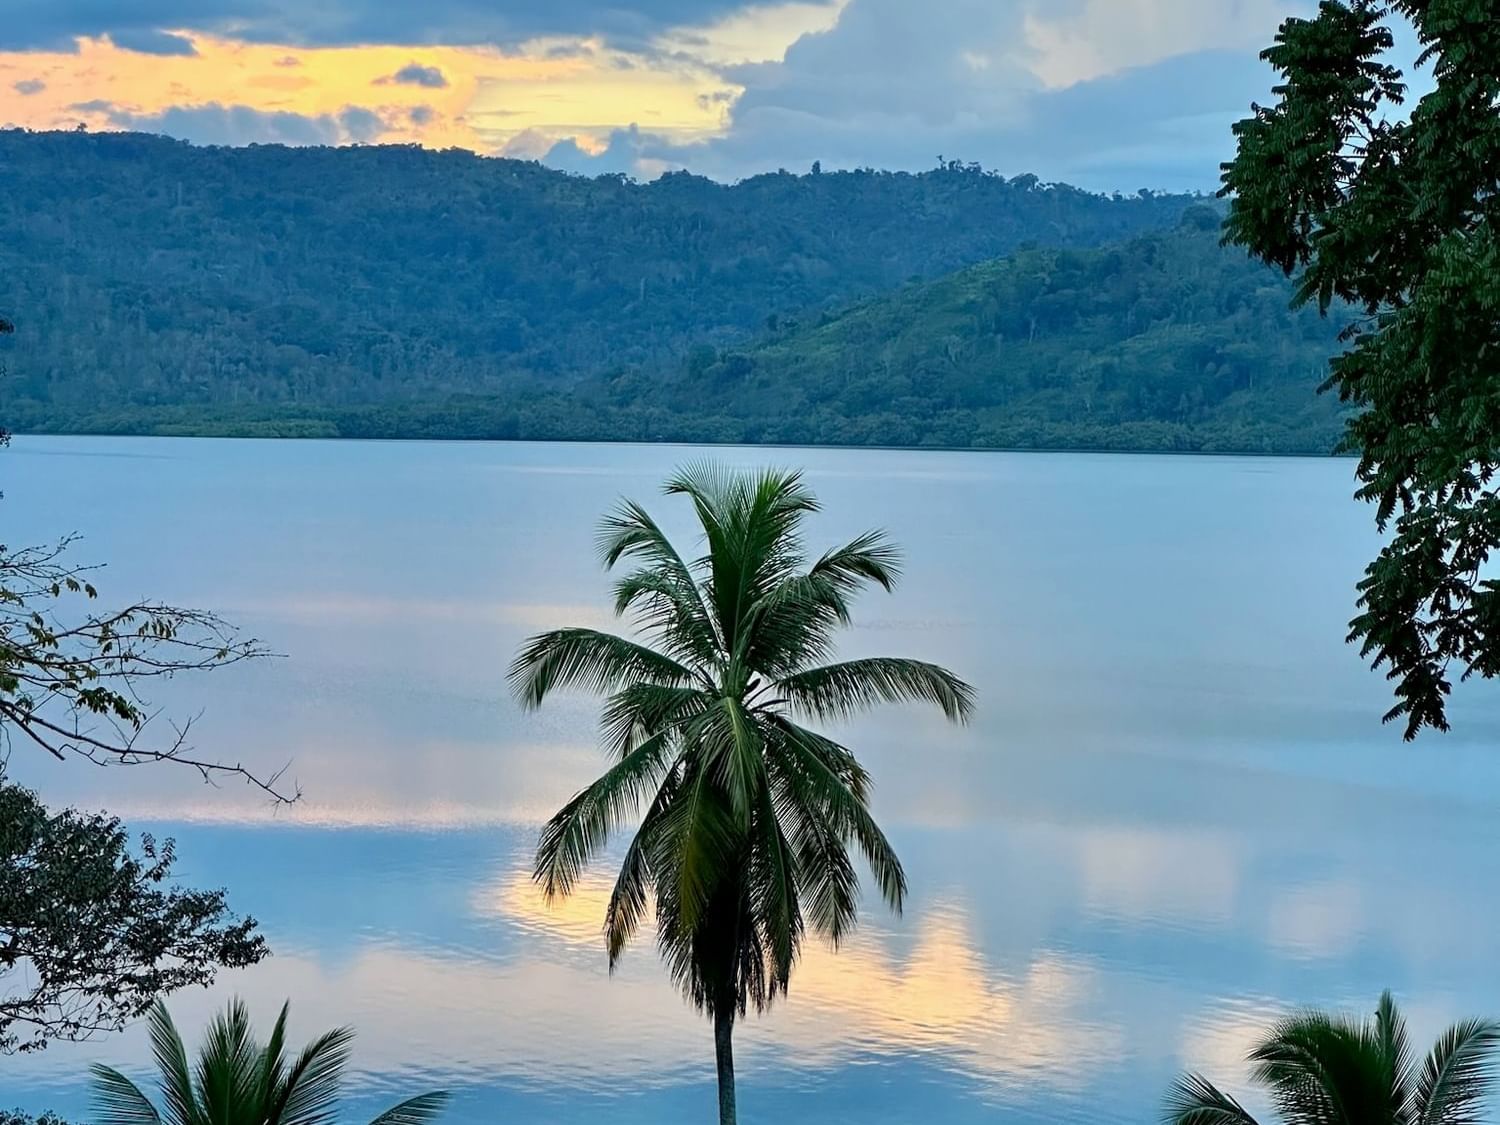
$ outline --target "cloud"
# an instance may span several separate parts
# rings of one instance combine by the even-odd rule
[[[857,0],[757,4],[747,0],[523,0],[498,6],[482,0],[430,0],[421,7],[340,0],[315,8],[288,0],[141,0],[111,7],[108,31],[121,42],[168,50],[171,44],[195,45],[201,60],[157,60],[115,52],[104,40],[81,43],[73,70],[17,66],[13,74],[46,74],[47,96],[21,103],[32,124],[53,125],[69,101],[100,96],[144,118],[195,109],[194,137],[304,133],[323,143],[387,135],[540,159],[575,173],[625,172],[644,179],[675,167],[730,181],[779,168],[931,168],[939,155],[1100,190],[1212,188],[1232,145],[1229,126],[1267,93],[1273,74],[1255,55],[1274,33],[1281,7],[1304,11],[1312,0]],[[37,9],[24,34],[54,35],[63,24],[77,32],[84,0],[25,0]],[[264,114],[295,111],[315,123],[246,127],[202,118],[201,106],[234,104]],[[366,104],[371,81],[392,95],[375,107],[388,129],[358,114],[341,121],[344,106]],[[286,51],[304,42],[369,44],[329,50]],[[435,107],[426,123],[410,107],[421,101]],[[302,67],[291,74],[274,68],[291,61]]]
[[[441,68],[434,66],[426,66],[413,62],[402,67],[393,74],[376,79],[374,85],[402,84],[432,89],[446,88],[449,83]]]
[[[599,37],[613,42],[642,43],[671,27],[704,23],[750,6],[746,0],[511,0],[427,0],[421,4],[371,0],[331,0],[313,5],[300,0],[136,0],[128,5],[91,0],[22,0],[22,12],[7,19],[6,36],[9,49],[65,49],[75,38],[108,36],[118,42],[121,35],[160,34],[163,28],[187,29],[253,42],[308,46],[367,44],[513,45],[543,36]]]
[[[40,93],[46,89],[46,84],[41,78],[19,80],[13,84],[13,89],[22,96],[31,96]]]
[[[386,128],[385,123],[379,114],[363,107],[351,106],[341,111],[337,119],[348,139],[360,143],[367,143],[377,139]]]
[[[528,128],[511,136],[500,150],[500,155],[523,160],[539,160],[548,164],[552,148],[571,143],[571,151],[586,159],[587,155],[580,149],[575,138],[569,138],[559,141],[536,128]],[[584,174],[597,174],[596,170],[590,167],[578,169]],[[560,149],[560,156],[569,151]]]
[[[733,103],[737,95],[733,90],[722,89],[698,95],[696,101],[701,108],[707,109],[717,106],[725,106]]]
[[[408,119],[413,126],[422,127],[431,123],[435,118],[436,114],[434,109],[427,105],[418,105],[410,108],[407,113]]]
[[[1092,0],[1045,6],[1038,0],[999,4],[986,0],[851,0],[832,27],[800,37],[779,61],[725,67],[722,74],[743,91],[729,106],[723,134],[686,143],[638,129],[615,131],[602,147],[560,137],[543,158],[551,165],[580,173],[628,171],[639,176],[651,168],[682,167],[720,179],[736,179],[780,167],[804,169],[816,160],[828,169],[870,166],[913,169],[931,167],[939,155],[978,162],[1010,175],[1028,172],[1098,190],[1215,188],[1219,161],[1231,153],[1230,124],[1267,93],[1272,74],[1254,53],[1275,32],[1275,14],[1257,0],[1237,6],[1252,11],[1227,31],[1212,19],[1187,19],[1171,40],[1182,51],[1163,57],[1147,36],[1122,45],[1103,42],[1118,33],[1112,6]],[[1186,0],[1127,0],[1137,18],[1171,22],[1193,6]],[[1069,67],[1088,77],[1063,83]],[[1077,44],[1100,44],[1086,59]]]
[[[558,170],[586,175],[626,173],[637,175],[643,161],[650,158],[648,150],[670,149],[670,144],[658,137],[643,135],[635,124],[626,128],[613,131],[604,147],[595,152],[585,149],[576,138],[565,138],[552,145],[542,157],[542,162]],[[510,151],[512,155],[525,155],[519,143],[526,138],[522,135]]]
[[[120,49],[139,53],[166,56],[196,56],[197,50],[191,39],[184,36],[152,29],[135,28],[111,31],[110,40]]]
[[[586,176],[625,174],[638,179],[652,179],[666,172],[685,169],[683,147],[659,136],[642,132],[636,124],[612,131],[603,145],[596,150],[584,147],[576,138],[564,138],[539,153],[535,148],[538,138],[534,133],[519,134],[507,149],[505,154],[522,158],[540,158],[542,163],[559,170]]]
[[[348,106],[337,114],[309,115],[286,111],[266,111],[242,105],[207,104],[191,106],[173,106],[157,112],[142,113],[97,100],[72,106],[73,110],[104,115],[110,127],[165,135],[198,144],[241,146],[251,144],[330,145],[353,142],[364,143],[377,139],[388,127],[378,113],[362,107]]]

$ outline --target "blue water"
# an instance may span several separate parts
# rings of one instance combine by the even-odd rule
[[[827,505],[813,535],[830,543],[878,523],[908,548],[907,578],[894,596],[867,599],[844,649],[939,659],[980,687],[980,715],[963,731],[918,712],[886,712],[842,730],[877,778],[876,811],[905,860],[915,894],[903,919],[871,909],[857,937],[837,953],[809,947],[787,1003],[742,1027],[737,1046],[744,1122],[1150,1122],[1169,1077],[1188,1065],[1242,1088],[1242,1054],[1260,1026],[1293,1004],[1370,1008],[1382,987],[1396,989],[1421,1037],[1461,1014],[1500,1013],[1494,890],[1500,870],[1500,686],[1473,685],[1454,704],[1455,733],[1407,746],[1380,722],[1388,687],[1342,643],[1354,582],[1376,541],[1345,461],[716,449],[734,464],[799,464]],[[185,880],[228,887],[233,904],[260,919],[276,955],[171,1003],[189,1031],[237,991],[266,1022],[289,996],[299,1037],[345,1022],[358,1028],[348,1120],[430,1086],[455,1089],[452,1123],[712,1120],[712,1050],[708,1029],[666,982],[648,942],[610,978],[598,936],[607,868],[560,910],[542,906],[525,877],[537,823],[598,769],[591,702],[579,697],[525,716],[505,697],[502,674],[520,639],[539,628],[604,620],[607,582],[591,556],[594,521],[620,493],[647,500],[682,534],[686,515],[654,491],[673,466],[710,451],[668,447],[248,442],[22,438],[0,458],[4,541],[13,545],[81,531],[78,558],[109,560],[98,581],[105,604],[148,595],[219,610],[284,656],[172,684],[156,698],[173,717],[202,714],[193,736],[200,751],[269,771],[289,762],[305,800],[279,813],[243,786],[206,787],[189,772],[54,764],[15,747],[9,769],[55,803],[109,808],[140,829],[177,836]],[[86,1115],[86,1064],[99,1059],[145,1074],[145,1040],[138,1030],[0,1062],[0,1103]]]

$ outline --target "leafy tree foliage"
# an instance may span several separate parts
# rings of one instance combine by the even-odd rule
[[[682,173],[642,185],[619,177],[579,178],[525,162],[398,146],[335,149],[201,148],[146,135],[0,132],[0,273],[9,310],[27,309],[4,402],[12,427],[109,430],[185,406],[245,419],[273,419],[289,408],[416,409],[456,393],[495,396],[523,414],[541,392],[566,392],[579,376],[605,368],[673,365],[692,341],[720,346],[755,330],[771,312],[824,306],[1005,253],[1028,239],[1049,245],[1088,246],[1172,223],[1188,197],[1115,198],[947,166],[924,174],[862,172],[758,176],[731,187]],[[534,424],[524,421],[528,434],[547,425],[545,405]]]
[[[65,1121],[56,1115],[49,1112],[36,1116],[29,1115],[18,1110],[12,1111],[0,1110],[0,1125],[69,1125]]]
[[[1427,726],[1445,730],[1451,665],[1488,677],[1500,672],[1500,583],[1489,577],[1488,562],[1500,539],[1500,497],[1493,482],[1500,459],[1500,30],[1493,0],[1323,0],[1314,19],[1287,19],[1264,57],[1281,74],[1275,101],[1235,126],[1239,153],[1224,169],[1224,191],[1232,196],[1227,237],[1298,278],[1297,298],[1324,308],[1348,301],[1364,315],[1346,330],[1353,347],[1333,360],[1328,383],[1353,408],[1344,444],[1359,455],[1360,497],[1375,504],[1377,523],[1392,534],[1360,584],[1360,609],[1349,634],[1395,684],[1396,703],[1385,718],[1404,722],[1408,739]],[[1404,76],[1392,63],[1392,20],[1406,20],[1421,44],[1434,87],[1403,117]]]
[[[951,720],[966,720],[974,703],[971,687],[943,668],[907,659],[873,658],[831,663],[837,630],[850,622],[852,596],[869,584],[890,590],[898,574],[898,552],[875,531],[811,560],[804,554],[800,525],[819,505],[795,473],[729,474],[709,464],[683,471],[665,489],[690,501],[703,531],[706,553],[689,564],[643,507],[628,501],[603,522],[598,540],[605,565],[638,564],[615,584],[615,611],[632,616],[645,643],[589,629],[560,629],[532,638],[512,665],[511,681],[522,704],[537,708],[554,692],[576,687],[606,695],[602,725],[611,768],[566,804],[545,826],[537,849],[535,876],[549,897],[567,895],[613,833],[639,817],[607,908],[605,938],[611,967],[638,931],[654,900],[657,942],[674,980],[714,1024],[722,1124],[736,1121],[732,1034],[736,1018],[784,993],[807,929],[837,944],[857,921],[858,881],[850,851],[862,853],[888,906],[899,911],[907,889],[903,867],[868,810],[870,779],[852,751],[802,723],[840,719],[884,702],[933,703]]]
[[[196,1066],[190,1067],[186,1047],[164,1004],[156,1003],[147,1023],[159,1076],[163,1107],[160,1111],[134,1083],[114,1068],[98,1065],[93,1068],[98,1125],[326,1125],[334,1120],[354,1032],[339,1027],[313,1040],[294,1058],[287,1057],[285,1035],[289,1005],[284,1004],[266,1044],[256,1041],[245,1004],[236,998],[213,1022],[199,1050]],[[433,1092],[407,1099],[376,1117],[370,1125],[427,1125],[439,1117],[450,1096],[445,1092]]]
[[[1202,205],[1188,210],[1177,229],[1095,250],[1035,249],[876,298],[803,326],[780,324],[758,348],[691,353],[682,374],[658,398],[663,405],[741,423],[738,439],[783,442],[1328,453],[1339,438],[1339,405],[1314,394],[1337,332],[1311,311],[1287,315],[1291,288],[1271,269],[1219,244],[1220,210]],[[622,409],[647,396],[644,378],[621,377],[609,390]]]
[[[1487,1119],[1483,1108],[1494,1087],[1496,1051],[1500,1049],[1500,1024],[1490,1020],[1467,1020],[1449,1027],[1420,1062],[1412,1055],[1404,1021],[1388,991],[1381,998],[1373,1020],[1355,1021],[1314,1011],[1288,1018],[1272,1029],[1250,1054],[1255,1082],[1265,1088],[1281,1119],[1288,1124],[1345,1122],[1363,1125],[1466,1125]],[[1198,1074],[1179,1078],[1168,1096],[1163,1125],[1257,1125],[1238,1101]]]
[[[75,1040],[119,1028],[144,1013],[158,996],[191,985],[209,983],[219,968],[247,966],[264,958],[267,949],[252,920],[230,914],[222,891],[187,891],[172,884],[173,844],[144,837],[137,854],[118,819],[75,812],[49,813],[31,791],[6,781],[0,772],[0,1052],[36,1050],[53,1040]]]

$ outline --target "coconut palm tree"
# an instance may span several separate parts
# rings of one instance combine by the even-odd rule
[[[585,628],[559,629],[530,639],[511,668],[510,680],[523,706],[538,707],[555,689],[582,688],[604,695],[602,733],[612,766],[560,810],[542,830],[533,871],[548,898],[567,895],[616,829],[635,825],[607,906],[603,936],[612,969],[654,904],[658,945],[674,980],[714,1025],[721,1123],[736,1121],[732,1037],[735,1019],[784,993],[806,929],[838,944],[856,922],[859,883],[850,850],[861,852],[887,905],[899,912],[907,887],[900,862],[869,811],[870,777],[850,750],[803,722],[842,719],[877,703],[909,701],[935,703],[950,720],[964,721],[972,710],[973,690],[950,671],[913,660],[877,657],[830,664],[837,630],[850,622],[850,598],[869,583],[890,590],[898,576],[898,553],[880,532],[870,532],[811,561],[802,551],[801,524],[819,506],[797,473],[736,474],[701,464],[678,473],[663,491],[690,500],[703,535],[703,555],[689,564],[642,506],[624,501],[602,524],[598,542],[604,565],[635,564],[614,586],[616,614],[631,616],[640,641]]]
[[[112,1067],[93,1066],[97,1125],[330,1125],[354,1033],[346,1027],[330,1031],[309,1043],[293,1061],[284,1054],[288,1005],[284,1005],[265,1046],[256,1042],[245,1003],[236,998],[215,1018],[198,1053],[195,1067],[190,1067],[185,1045],[165,1006],[158,1001],[148,1017],[149,1038],[158,1070],[163,1109],[159,1111],[134,1083]],[[404,1101],[376,1117],[371,1125],[426,1125],[437,1117],[449,1098],[446,1092],[432,1092]]]
[[[1277,1024],[1251,1052],[1252,1078],[1266,1089],[1271,1103],[1287,1125],[1469,1125],[1480,1120],[1481,1104],[1490,1093],[1496,1077],[1493,1065],[1500,1042],[1500,1022],[1470,1019],[1453,1025],[1440,1037],[1420,1064],[1411,1053],[1404,1021],[1388,991],[1382,995],[1373,1020],[1356,1021],[1315,1011],[1292,1016]],[[1198,1074],[1179,1077],[1168,1095],[1163,1121],[1168,1125],[1255,1125],[1254,1119],[1238,1102]]]

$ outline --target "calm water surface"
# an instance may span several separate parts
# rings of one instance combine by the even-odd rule
[[[895,596],[867,599],[845,650],[942,660],[981,688],[978,720],[960,732],[921,712],[890,711],[843,730],[877,778],[876,809],[905,859],[915,894],[903,919],[875,911],[840,953],[809,947],[787,1002],[740,1033],[742,1118],[755,1122],[1149,1122],[1166,1081],[1186,1065],[1239,1085],[1246,1044],[1273,1015],[1301,1002],[1369,1008],[1384,985],[1398,990],[1420,1035],[1461,1014],[1498,1013],[1500,687],[1460,693],[1456,734],[1408,747],[1379,723],[1387,688],[1342,642],[1355,579],[1374,544],[1368,512],[1349,501],[1351,465],[1337,461],[718,449],[729,463],[803,465],[828,509],[812,530],[819,546],[881,524],[909,549],[907,578]],[[299,1037],[345,1022],[359,1029],[351,1114],[438,1084],[458,1091],[450,1122],[639,1123],[713,1118],[711,1035],[666,982],[647,943],[610,978],[599,938],[607,869],[558,910],[543,906],[526,877],[537,822],[597,771],[592,703],[579,697],[525,716],[504,696],[503,671],[521,638],[541,628],[603,621],[607,584],[591,553],[594,521],[620,493],[647,500],[683,533],[685,514],[653,492],[673,466],[709,451],[658,447],[20,439],[1,459],[4,540],[12,545],[81,531],[80,557],[110,561],[98,583],[107,602],[149,595],[220,610],[287,656],[173,685],[159,700],[177,715],[201,712],[199,748],[267,771],[290,761],[306,801],[278,814],[242,787],[208,788],[184,772],[60,766],[16,750],[10,769],[54,802],[111,808],[137,828],[178,837],[184,877],[229,888],[236,907],[261,919],[275,957],[173,1004],[190,1030],[235,991],[266,1021],[288,996]],[[83,1072],[93,1059],[140,1070],[148,1056],[140,1031],[0,1062],[0,1103],[84,1115]]]

